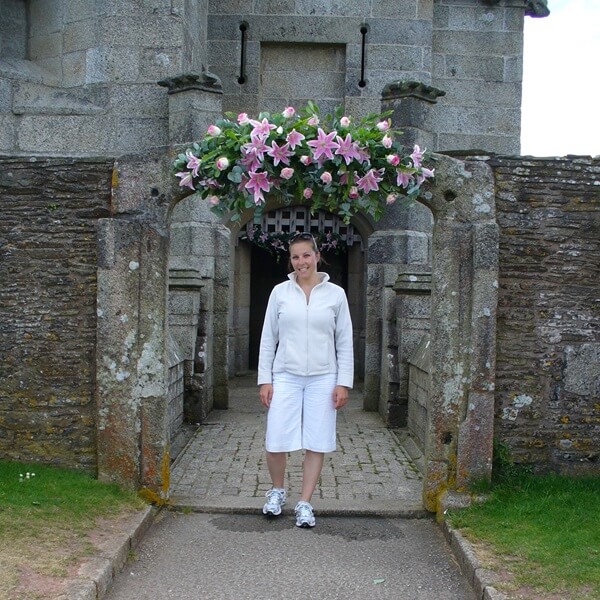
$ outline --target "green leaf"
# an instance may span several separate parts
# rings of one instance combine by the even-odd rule
[[[383,578],[376,578],[378,579],[374,579],[373,582],[376,585],[378,585],[385,582],[385,579]]]

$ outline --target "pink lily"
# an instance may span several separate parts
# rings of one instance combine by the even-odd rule
[[[290,106],[289,105],[282,113],[282,115],[287,119],[293,117],[296,111],[295,111],[294,107]]]
[[[194,155],[188,150],[186,153],[186,157],[188,160],[186,167],[190,169],[194,177],[197,177],[201,162],[199,158]]]
[[[410,156],[413,162],[414,167],[416,168],[420,167],[425,150],[421,151],[419,146],[415,144],[413,151]]]
[[[348,166],[354,159],[359,159],[360,156],[357,150],[357,144],[353,141],[350,133],[349,132],[344,140],[339,136],[336,137],[338,147],[335,151],[335,155],[341,155]]]
[[[184,171],[176,173],[176,176],[181,178],[179,185],[181,187],[188,187],[193,190],[195,190],[193,183],[192,173],[188,171]]]
[[[357,180],[357,188],[363,191],[363,193],[367,194],[371,191],[378,191],[379,189],[378,183],[383,179],[381,170],[370,169],[365,175]]]
[[[275,141],[273,141],[270,149],[265,152],[273,158],[273,163],[276,167],[280,162],[286,165],[290,164],[289,163],[289,157],[294,155],[289,149],[289,144],[287,143],[280,147]]]
[[[250,121],[254,128],[251,133],[251,137],[254,136],[261,136],[263,139],[269,136],[271,130],[276,129],[276,125],[269,123],[267,119],[263,117],[263,121],[251,120]]]
[[[397,173],[397,186],[407,188],[413,179],[412,174],[406,172],[398,168]]]
[[[237,120],[240,125],[244,125],[249,123],[251,121],[250,120],[247,113],[243,112],[239,114],[238,115]]]
[[[302,133],[298,132],[294,129],[287,135],[286,140],[289,144],[290,148],[293,150],[296,146],[300,146],[302,141],[306,138]]]
[[[427,178],[431,178],[434,177],[434,169],[431,170],[427,168],[423,167],[420,174],[418,175],[417,180],[417,185],[421,185]]]
[[[259,200],[264,201],[263,191],[267,192],[271,189],[271,184],[268,178],[268,172],[253,171],[249,173],[249,181],[244,186],[254,194],[254,203],[259,204]]]
[[[335,130],[327,134],[320,128],[318,128],[318,136],[316,140],[309,140],[308,145],[314,148],[313,153],[314,159],[318,160],[323,156],[327,159],[334,159],[332,151],[340,147],[333,139],[338,134]]]
[[[268,150],[268,146],[265,143],[263,138],[257,135],[255,135],[253,130],[251,134],[251,142],[247,143],[242,146],[242,150],[247,154],[253,154],[261,163],[264,158],[264,153]]]

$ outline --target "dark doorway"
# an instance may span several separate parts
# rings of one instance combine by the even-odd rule
[[[249,337],[249,369],[258,369],[258,356],[264,317],[269,296],[274,286],[286,280],[289,272],[287,255],[281,255],[278,260],[271,253],[264,249],[252,244],[251,253],[251,266]],[[347,253],[336,254],[331,252],[323,252],[321,256],[324,260],[319,269],[329,274],[331,281],[347,290],[348,270]]]

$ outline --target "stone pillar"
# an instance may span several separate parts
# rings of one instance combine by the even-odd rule
[[[399,274],[393,287],[396,294],[396,314],[395,325],[397,333],[397,391],[395,403],[389,403],[389,425],[395,427],[406,427],[408,422],[409,372],[408,360],[413,354],[423,336],[429,331],[431,283],[431,267],[427,265],[412,264],[401,266]]]
[[[198,380],[197,361],[202,360],[200,354],[202,350],[198,345],[198,339],[202,288],[206,285],[197,269],[182,269],[170,268],[169,273],[169,324],[170,332],[181,351],[184,362],[184,416],[187,421],[199,423],[208,415],[209,409],[205,400],[204,387]]]
[[[168,88],[169,102],[169,141],[170,145],[189,143],[201,137],[206,131],[209,125],[222,117],[222,88],[219,78],[204,71],[202,75],[188,74],[159,81],[160,85]]]
[[[98,222],[99,247],[97,315],[97,351],[96,362],[98,421],[98,478],[136,488],[144,487],[156,491],[168,492],[169,454],[168,389],[168,359],[166,337],[166,287],[161,275],[166,265],[168,242],[163,233],[147,224],[117,219],[103,219]]]
[[[494,184],[492,172],[484,163],[475,161],[466,163],[441,156],[436,168],[436,178],[429,203],[434,216],[431,316],[431,381],[426,442],[426,470],[424,488],[424,506],[434,512],[443,512],[459,491],[466,491],[476,481],[490,478],[492,464],[497,292],[498,284],[498,227],[495,216]]]
[[[413,263],[427,264],[429,256],[429,234],[418,231],[384,230],[374,232],[369,239],[367,274],[367,301],[366,324],[364,395],[363,408],[370,411],[378,410],[385,422],[394,426],[397,415],[399,379],[398,333],[396,325],[396,295],[394,288],[400,271]]]
[[[435,88],[416,81],[396,81],[385,86],[382,95],[382,112],[392,111],[391,119],[395,127],[399,128],[403,133],[402,141],[405,146],[410,147],[418,143],[422,148],[435,148],[434,132],[428,124],[428,114],[432,106],[437,103],[437,98],[446,95],[444,91]]]

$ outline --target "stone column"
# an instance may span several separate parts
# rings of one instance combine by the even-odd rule
[[[97,431],[99,479],[137,488],[143,487],[166,494],[168,490],[169,452],[169,431],[167,398],[168,384],[168,360],[166,338],[166,288],[162,274],[166,268],[167,238],[158,230],[144,223],[115,219],[101,219],[98,224],[99,246],[97,315],[97,349],[96,364],[98,419]]]
[[[396,313],[395,326],[397,333],[397,388],[396,401],[390,404],[388,409],[390,426],[397,427],[406,427],[408,418],[409,376],[409,367],[408,360],[413,354],[423,336],[429,331],[431,283],[431,267],[427,265],[410,264],[401,266],[399,274],[393,287],[396,294]]]
[[[193,142],[205,133],[209,125],[222,117],[222,88],[219,78],[204,71],[201,75],[193,74],[187,74],[159,81],[160,85],[168,88],[169,102],[169,143],[173,145]]]
[[[446,95],[444,91],[416,81],[397,81],[386,85],[382,93],[382,111],[392,111],[391,119],[395,127],[399,128],[403,133],[402,141],[405,146],[410,147],[418,143],[422,148],[435,148],[434,132],[428,124],[428,114],[432,106],[436,104],[438,97]]]
[[[436,168],[436,178],[429,204],[434,215],[431,332],[431,380],[426,447],[426,471],[424,487],[424,505],[429,510],[440,513],[455,500],[457,492],[465,492],[476,481],[491,477],[492,457],[498,267],[498,226],[496,222],[493,175],[486,164],[474,161],[467,163],[441,156]]]

